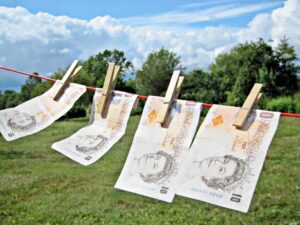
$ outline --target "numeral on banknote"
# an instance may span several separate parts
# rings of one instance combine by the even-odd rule
[[[83,159],[88,160],[92,159],[92,157],[91,156],[87,156]]]
[[[229,199],[233,202],[239,203],[241,200],[242,196],[238,194],[233,193],[231,198]]]
[[[160,193],[165,194],[167,194],[169,188],[167,187],[162,186],[160,192]]]
[[[269,112],[262,112],[258,115],[262,118],[266,118],[269,119],[273,118],[274,114],[275,113]]]
[[[12,132],[7,134],[9,135],[7,136],[12,137],[16,135]]]

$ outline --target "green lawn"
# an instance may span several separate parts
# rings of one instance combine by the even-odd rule
[[[0,138],[0,224],[130,224],[246,224],[300,224],[300,177],[299,173],[300,165],[300,119],[286,118],[281,118],[280,124],[272,144],[255,192],[250,209],[247,214],[241,213],[202,202],[176,196],[172,204],[118,190],[113,188],[124,164],[139,120],[139,116],[131,116],[126,134],[106,155],[93,165],[86,167],[79,165],[61,154],[51,149],[51,144],[72,134],[87,123],[87,119],[80,119],[57,122],[45,130],[33,135],[11,142],[7,142]]]

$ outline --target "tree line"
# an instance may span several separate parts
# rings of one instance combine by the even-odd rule
[[[126,79],[130,73],[134,72],[133,64],[126,58],[124,52],[117,50],[106,50],[90,57],[86,60],[81,62],[83,67],[79,73],[75,78],[74,82],[95,87],[102,87],[104,82],[106,72],[109,62],[113,62],[121,66],[121,72],[115,89],[143,95],[153,95],[164,96],[172,74],[175,69],[180,69],[185,77],[180,94],[180,98],[202,102],[241,106],[251,89],[254,83],[258,82],[263,84],[263,97],[260,101],[260,108],[278,111],[293,112],[300,112],[300,97],[299,86],[300,80],[298,76],[299,68],[296,63],[297,57],[294,47],[290,45],[287,38],[283,38],[275,48],[261,38],[256,41],[242,43],[237,45],[228,52],[218,55],[214,62],[210,66],[208,71],[197,69],[186,73],[181,61],[180,56],[164,48],[154,51],[150,53],[140,69],[137,70],[133,79]],[[39,95],[43,93],[51,87],[52,83],[29,77],[22,86],[20,92],[9,90],[0,93],[0,109],[10,108]],[[90,110],[93,94],[93,92],[86,92],[76,103],[72,110],[68,113],[68,117],[85,116]],[[66,71],[67,68],[57,70],[51,77],[56,79],[60,79]]]

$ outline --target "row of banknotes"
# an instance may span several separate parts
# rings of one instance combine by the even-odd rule
[[[173,104],[163,127],[156,120],[163,102],[163,97],[149,96],[146,103],[125,164],[114,188],[116,188],[146,196],[168,202],[172,202],[175,194],[244,212],[248,211],[255,188],[270,144],[278,125],[280,113],[253,109],[243,129],[237,129],[232,125],[240,108],[235,107],[215,105],[210,109],[195,136],[201,111],[201,103],[182,100],[176,100]],[[69,137],[53,144],[52,148],[79,163],[86,166],[98,160],[124,135],[129,117],[132,109],[137,100],[137,96],[123,92],[114,91],[108,103],[104,118],[97,110],[97,104],[101,95],[101,89],[97,89],[94,96],[91,115],[88,125]],[[4,138],[9,141],[38,132],[51,124],[70,110],[75,102],[85,91],[85,86],[77,84],[70,84],[58,101],[54,101],[51,97],[57,82],[49,91],[16,107],[0,111],[0,131]]]

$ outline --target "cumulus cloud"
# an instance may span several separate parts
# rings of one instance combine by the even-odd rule
[[[271,36],[274,40],[276,45],[280,39],[284,36],[288,37],[293,45],[294,45],[299,57],[300,49],[300,16],[299,12],[300,8],[300,2],[297,0],[290,0],[285,3],[284,8],[280,8],[273,11],[272,16],[273,25],[271,28]]]
[[[297,50],[297,54],[300,55],[300,13],[300,2],[296,0],[287,0],[283,6],[275,9],[270,13],[259,13],[245,28],[235,28],[220,26],[209,26],[197,28],[180,26],[164,27],[154,25],[136,26],[123,20],[113,18],[109,16],[97,17],[91,20],[84,20],[72,18],[65,16],[55,16],[45,13],[33,14],[21,7],[12,8],[0,7],[0,65],[14,68],[28,72],[36,71],[42,74],[48,74],[59,68],[63,68],[77,58],[84,60],[90,56],[106,49],[118,49],[124,51],[128,59],[132,61],[136,68],[140,67],[149,53],[162,47],[169,49],[181,56],[183,66],[189,70],[197,68],[207,69],[209,65],[219,54],[227,51],[241,41],[255,40],[262,36],[265,40],[272,39],[274,45],[284,36],[288,37]],[[10,88],[19,89],[24,80],[18,76],[4,73],[0,70],[0,90]],[[223,9],[224,16],[229,16],[229,9]],[[233,11],[234,14],[242,11]]]

